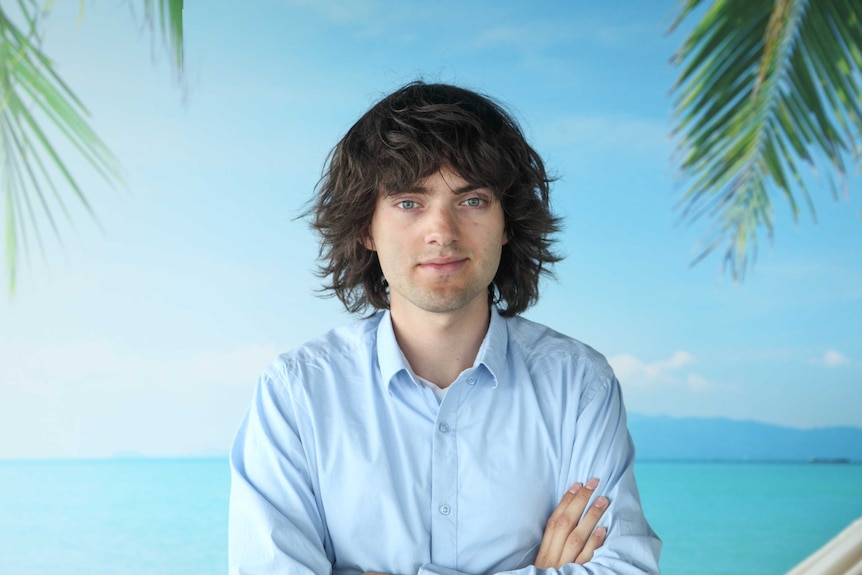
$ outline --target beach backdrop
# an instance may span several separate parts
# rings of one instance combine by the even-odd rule
[[[160,41],[147,31],[138,2],[56,2],[44,25],[44,50],[89,111],[93,126],[122,162],[124,187],[112,190],[66,144],[58,147],[80,181],[97,221],[66,190],[68,220],[52,198],[61,242],[42,215],[43,250],[32,240],[13,295],[0,291],[0,573],[213,573],[224,572],[228,478],[225,455],[260,372],[277,354],[349,318],[334,300],[315,296],[317,241],[300,215],[312,194],[327,153],[354,121],[380,96],[415,78],[455,83],[493,95],[511,109],[557,179],[552,205],[564,219],[555,278],[542,283],[542,301],[526,314],[605,353],[621,381],[635,437],[643,437],[638,473],[647,515],[666,543],[662,561],[666,573],[782,573],[862,514],[859,438],[862,426],[862,197],[855,171],[836,196],[812,177],[816,223],[803,204],[798,222],[782,197],[774,196],[774,235],[762,234],[756,261],[741,283],[729,278],[716,254],[692,267],[710,222],[681,223],[677,203],[681,188],[671,133],[675,70],[670,60],[694,22],[687,20],[671,34],[677,0],[519,3],[260,0],[245,2],[185,2],[186,75],[178,83]],[[822,458],[850,463],[809,464]]]
[[[229,472],[225,459],[121,459],[99,460],[0,462],[0,571],[5,575],[207,575],[227,572],[227,507]],[[840,465],[668,462],[644,461],[635,466],[644,506],[651,524],[664,540],[661,564],[663,575],[778,575],[786,572],[862,514],[862,465]]]

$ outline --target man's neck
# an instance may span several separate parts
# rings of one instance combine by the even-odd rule
[[[461,372],[473,365],[489,326],[490,316],[490,307],[482,301],[483,305],[470,305],[467,309],[449,313],[435,313],[412,309],[408,310],[396,308],[391,310],[393,326],[399,346],[416,374],[442,388],[448,387],[458,376]]]

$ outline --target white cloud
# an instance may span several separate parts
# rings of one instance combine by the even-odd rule
[[[481,31],[473,41],[476,47],[489,48],[493,48],[502,45],[514,45],[519,46],[529,39],[529,34],[524,28],[512,27],[497,27],[488,29]]]
[[[471,48],[488,50],[497,49],[501,46],[515,48],[522,51],[546,50],[562,46],[599,47],[610,50],[620,50],[637,43],[643,37],[653,37],[655,30],[641,24],[624,25],[608,25],[603,21],[593,21],[583,20],[573,27],[571,22],[562,23],[551,19],[539,19],[541,20],[521,21],[514,25],[504,23],[481,29],[473,36]]]
[[[354,22],[365,22],[381,12],[381,7],[379,3],[366,0],[333,1],[329,0],[288,0],[287,5],[313,10],[330,20],[341,23]]]
[[[687,385],[690,390],[695,392],[704,391],[716,387],[710,381],[703,377],[699,375],[695,374],[690,374],[687,379]]]
[[[619,153],[623,151],[631,153],[652,153],[658,151],[666,155],[670,153],[671,145],[668,135],[669,125],[664,122],[651,119],[606,115],[608,116],[572,116],[553,119],[553,124],[545,127],[543,139],[555,144],[593,150],[598,149]]]
[[[676,393],[683,389],[693,393],[716,390],[719,386],[700,374],[689,372],[686,368],[696,362],[694,356],[687,351],[681,350],[672,354],[669,358],[648,363],[630,354],[623,354],[607,358],[618,378],[627,391],[641,395],[645,393],[654,395],[658,389],[672,390]]]
[[[248,344],[229,349],[168,357],[152,356],[103,341],[75,342],[56,344],[19,343],[5,340],[0,347],[0,391],[12,388],[26,388],[35,393],[49,393],[57,389],[97,390],[168,389],[178,392],[185,390],[199,390],[214,386],[241,386],[253,383],[259,374],[282,350],[271,344]]]
[[[185,354],[179,352],[172,357],[130,350],[115,344],[98,341],[58,344],[28,343],[0,340],[0,459],[11,457],[102,457],[121,452],[133,452],[149,455],[182,455],[225,452],[250,400],[257,377],[281,350],[270,344],[247,344],[228,349]]]
[[[632,385],[643,386],[651,384],[664,382],[668,375],[695,361],[694,357],[687,351],[677,351],[669,359],[647,363],[628,353],[607,358],[619,379]]]
[[[836,350],[831,349],[826,351],[820,360],[817,362],[827,367],[832,368],[844,365],[849,364],[850,360],[840,352]]]

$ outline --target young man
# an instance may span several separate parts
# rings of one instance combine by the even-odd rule
[[[371,317],[332,331],[280,357],[263,373],[231,453],[232,480],[229,533],[229,571],[234,574],[295,573],[485,574],[504,571],[614,574],[657,573],[660,542],[644,519],[632,469],[634,456],[618,382],[604,358],[586,345],[517,316],[537,300],[539,278],[557,258],[550,249],[558,224],[549,207],[549,180],[542,162],[512,118],[487,97],[453,86],[415,82],[382,99],[354,125],[332,152],[312,210],[313,226],[321,235],[322,275],[329,278],[327,286],[350,311],[377,310]]]

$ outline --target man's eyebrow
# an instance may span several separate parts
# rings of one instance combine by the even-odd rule
[[[392,189],[388,189],[385,193],[385,197],[390,197],[409,194],[427,195],[429,192],[427,188],[419,184],[415,184],[406,188]],[[461,195],[469,193],[479,189],[487,189],[488,186],[480,184],[466,184],[466,185],[453,189],[452,193],[456,195]]]
[[[464,194],[469,193],[478,189],[483,189],[487,187],[479,184],[468,184],[466,185],[452,190],[455,195],[460,195]]]
[[[413,194],[428,195],[428,190],[424,187],[415,185],[404,188],[398,188],[388,189],[385,193],[385,197],[391,197],[400,195]]]
[[[420,194],[425,195],[429,194],[428,189],[420,185],[414,185],[404,189],[389,190],[386,195],[413,194]],[[480,184],[466,184],[466,185],[453,189],[452,192],[456,195],[462,195],[479,189],[483,189],[487,187]]]

